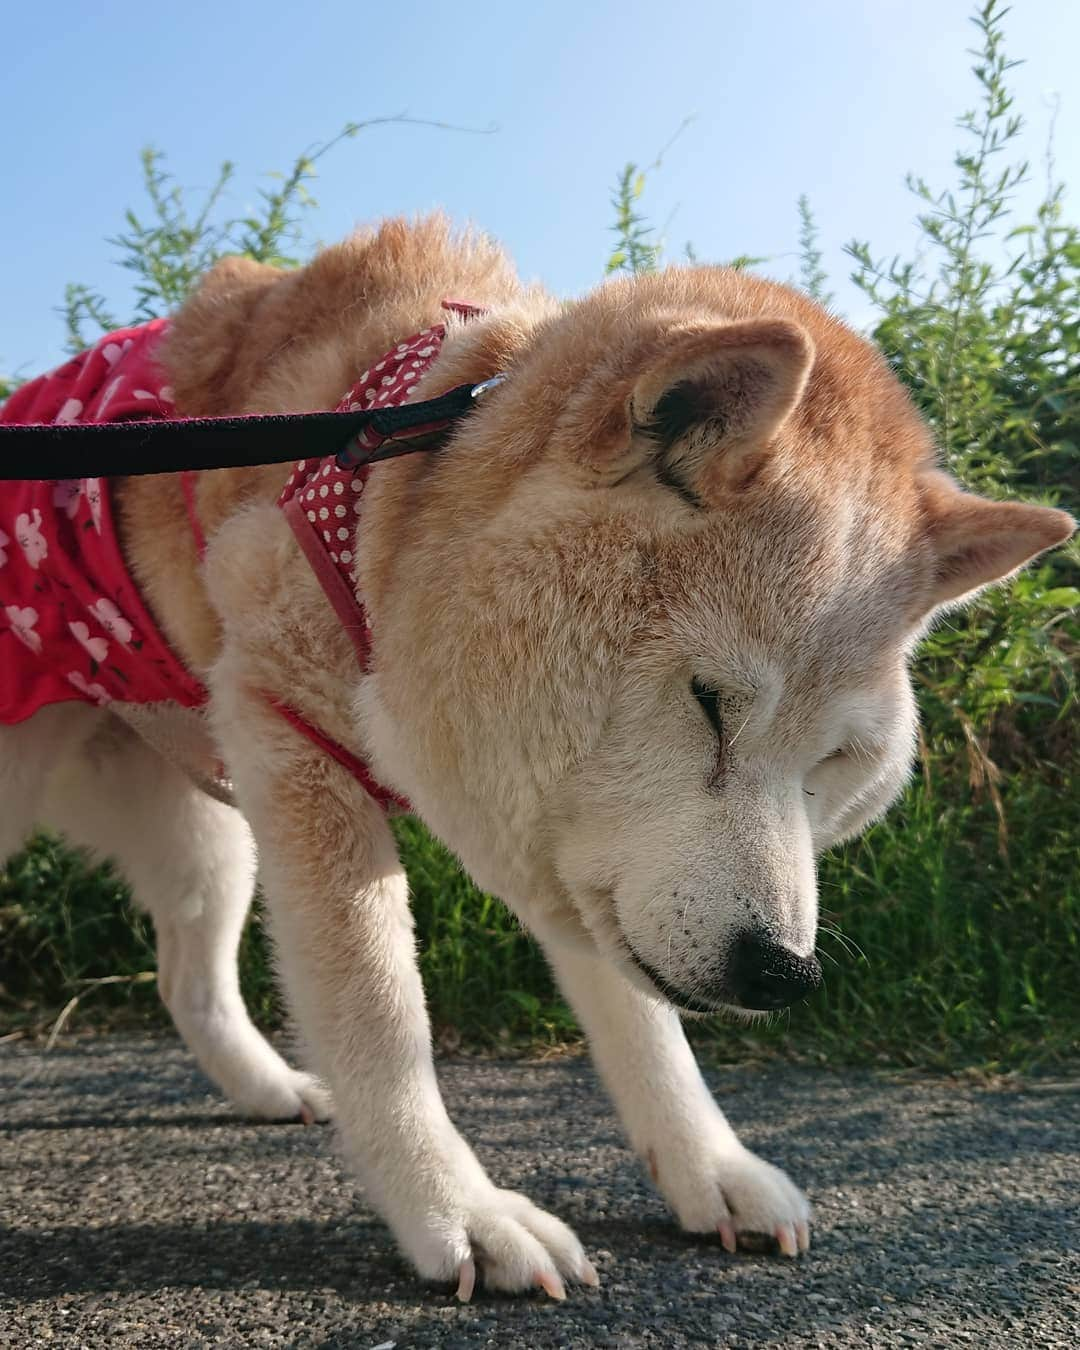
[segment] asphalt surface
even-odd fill
[[[1002,1085],[781,1067],[721,1069],[710,1075],[722,1104],[751,1147],[786,1167],[809,1192],[817,1212],[813,1251],[797,1261],[758,1255],[727,1256],[717,1243],[680,1234],[625,1149],[606,1101],[585,1059],[546,1063],[444,1062],[439,1069],[450,1110],[498,1182],[520,1188],[574,1226],[601,1274],[601,1290],[572,1289],[567,1302],[478,1294],[473,1304],[459,1307],[448,1291],[420,1286],[334,1156],[332,1129],[250,1123],[232,1117],[174,1039],[78,1038],[52,1049],[0,1045],[0,1345],[7,1347],[399,1347],[523,1347],[1069,1346],[1080,1342],[1080,1077]]]

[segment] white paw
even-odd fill
[[[734,1252],[742,1235],[765,1236],[776,1241],[782,1254],[793,1257],[809,1249],[811,1211],[807,1199],[784,1172],[738,1144],[726,1143],[694,1160],[672,1156],[666,1159],[657,1152],[649,1159],[654,1178],[686,1231],[719,1234],[726,1250]],[[758,1245],[744,1240],[744,1246]]]
[[[565,1278],[595,1287],[600,1281],[572,1229],[518,1193],[485,1185],[479,1196],[470,1196],[462,1211],[451,1218],[427,1217],[420,1231],[399,1236],[422,1276],[433,1281],[456,1282],[458,1299],[467,1303],[477,1282],[488,1288],[514,1292],[543,1288],[553,1299],[565,1299]]]
[[[271,1120],[298,1120],[307,1125],[328,1120],[331,1115],[331,1097],[325,1086],[312,1075],[287,1068],[283,1063],[282,1071],[272,1077],[246,1084],[243,1089],[229,1094],[234,1106],[243,1114]]]
[[[328,1119],[331,1113],[331,1098],[325,1085],[312,1075],[291,1068],[250,1022],[238,997],[221,996],[220,992],[190,982],[175,990],[167,1003],[177,1028],[204,1071],[219,1087],[240,1114],[273,1120],[301,1120],[306,1124]]]

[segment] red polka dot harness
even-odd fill
[[[352,640],[362,668],[367,669],[370,653],[370,630],[366,616],[356,597],[357,576],[354,552],[356,522],[371,465],[342,468],[334,456],[323,459],[299,461],[278,500],[314,572]],[[420,379],[440,350],[446,328],[440,324],[424,330],[398,345],[362,375],[334,410],[340,412],[397,406],[409,400]],[[356,441],[361,450],[377,450],[383,439],[370,429],[359,432]]]

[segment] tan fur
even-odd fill
[[[772,1232],[786,1254],[807,1248],[809,1207],[788,1178],[741,1146],[701,1080],[668,998],[689,1007],[762,1007],[740,989],[748,934],[763,934],[805,974],[816,941],[815,855],[886,809],[909,771],[916,722],[906,662],[933,610],[1010,572],[1073,528],[1062,512],[972,499],[937,467],[929,433],[878,352],[802,295],[740,272],[698,267],[615,281],[573,304],[521,286],[498,247],[432,219],[365,231],[290,275],[233,259],[217,266],[176,319],[166,353],[171,381],[186,415],[331,407],[362,370],[404,336],[445,318],[439,302],[456,297],[489,310],[469,323],[455,318],[420,397],[501,372],[507,374],[439,451],[379,465],[366,488],[354,554],[374,636],[374,669],[365,676],[274,502],[285,476],[280,467],[204,474],[198,495],[210,550],[198,565],[175,478],[129,480],[117,491],[128,557],[166,633],[211,688],[213,727],[256,842],[285,986],[317,1071],[331,1086],[343,1140],[378,1207],[423,1276],[471,1282],[478,1259],[491,1285],[562,1292],[561,1277],[595,1279],[577,1240],[559,1221],[493,1185],[445,1115],[435,1082],[403,878],[384,818],[357,785],[267,708],[265,693],[283,697],[369,762],[458,854],[480,884],[500,894],[544,942],[637,1150],[685,1228],[716,1233],[733,1249],[739,1232]],[[320,1110],[316,1087],[263,1056],[257,1075],[217,1061],[218,1080],[268,1113]],[[715,691],[716,732],[700,691]],[[197,1040],[210,1023],[189,1013]]]

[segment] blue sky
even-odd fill
[[[946,182],[958,137],[953,119],[976,100],[965,49],[974,39],[969,0],[610,0],[533,4],[321,2],[299,7],[234,0],[188,0],[184,5],[58,0],[16,6],[4,17],[5,69],[0,91],[0,123],[5,129],[5,189],[0,217],[0,372],[33,375],[61,358],[63,334],[56,308],[69,279],[101,289],[124,318],[131,295],[104,239],[122,227],[122,208],[140,203],[138,151],[149,143],[165,150],[181,184],[206,185],[223,157],[239,166],[228,205],[242,212],[266,172],[287,167],[300,151],[331,136],[347,121],[399,112],[475,126],[498,125],[493,136],[464,136],[417,127],[384,126],[340,145],[323,161],[308,229],[311,242],[335,240],[366,219],[439,206],[490,231],[508,245],[524,275],[570,295],[598,281],[610,244],[610,188],[623,162],[651,160],[686,116],[694,117],[650,182],[644,204],[678,255],[689,239],[704,260],[745,253],[771,255],[762,270],[786,280],[796,269],[797,195],[811,198],[839,308],[857,322],[866,312],[849,283],[842,245],[853,236],[868,238],[881,256],[911,250],[914,204],[902,182],[907,169]],[[1020,212],[1038,198],[1053,92],[1061,95],[1056,138],[1059,175],[1076,185],[1080,164],[1080,94],[1075,93],[1080,7],[1074,0],[1019,0],[1006,21],[1009,53],[1026,61],[1011,77],[1028,129],[1024,150],[1036,163]]]

